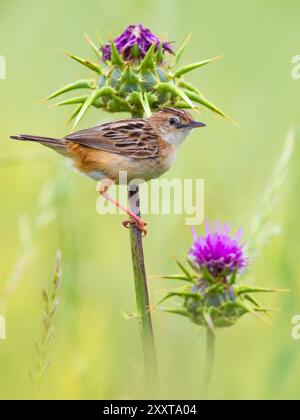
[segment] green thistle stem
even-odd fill
[[[150,309],[148,289],[144,259],[144,256],[141,232],[133,224],[130,229],[130,236],[132,259],[135,286],[136,302],[142,342],[145,366],[146,377],[148,386],[151,391],[157,390],[158,384],[158,376],[156,354]],[[129,207],[131,211],[138,215],[140,218],[140,208],[139,189],[136,185],[134,189],[131,187],[128,192]]]
[[[215,336],[213,332],[208,328],[207,327],[206,346],[206,365],[205,380],[204,385],[207,389],[211,381],[214,367],[215,353]]]

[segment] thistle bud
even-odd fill
[[[75,104],[76,108],[71,117],[75,127],[91,106],[110,112],[128,112],[134,115],[148,115],[164,107],[169,107],[193,109],[203,106],[226,118],[226,114],[202,95],[198,89],[186,81],[183,76],[190,72],[214,61],[215,59],[200,61],[186,65],[180,68],[178,65],[187,42],[176,52],[168,41],[163,41],[142,25],[129,25],[122,34],[111,41],[98,46],[86,36],[88,42],[96,56],[96,62],[67,53],[68,56],[94,73],[94,78],[81,80],[69,83],[47,98],[51,99],[74,90],[83,89],[88,91],[87,95],[77,96],[58,103],[61,105],[68,105]]]

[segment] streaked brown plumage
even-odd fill
[[[148,119],[139,118],[116,121],[73,133],[61,139],[27,135],[11,136],[12,139],[27,141],[35,141],[51,148],[62,155],[72,160],[74,167],[86,175],[96,180],[102,180],[102,186],[98,191],[109,200],[113,201],[107,193],[108,187],[113,183],[119,183],[119,172],[126,172],[128,183],[137,179],[146,181],[160,176],[168,170],[174,161],[178,148],[192,128],[205,126],[202,124],[194,121],[188,112],[171,108],[166,108],[154,114]],[[129,212],[139,229],[145,231],[144,224],[141,219]]]

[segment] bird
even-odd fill
[[[108,191],[111,186],[119,183],[119,174],[125,172],[127,176],[127,184],[136,180],[148,181],[163,175],[171,167],[174,161],[179,147],[193,129],[207,126],[202,122],[195,121],[189,112],[181,109],[169,108],[163,108],[147,118],[133,118],[114,121],[69,134],[62,138],[56,138],[22,134],[9,137],[14,140],[37,142],[52,149],[67,158],[71,160],[73,167],[94,180],[100,181],[97,192],[129,215],[130,219],[123,222],[124,227],[128,227],[133,223],[145,236],[147,232],[146,227],[147,223],[143,221],[141,217],[123,206],[109,195]]]

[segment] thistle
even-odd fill
[[[267,314],[270,310],[262,306],[252,295],[256,293],[273,292],[277,289],[270,289],[240,285],[236,281],[245,273],[250,261],[244,253],[244,245],[240,243],[241,231],[231,237],[229,227],[225,224],[222,228],[218,222],[211,229],[207,224],[205,235],[201,236],[194,235],[194,241],[188,253],[188,263],[192,267],[192,271],[186,268],[182,264],[178,263],[183,274],[179,276],[168,276],[168,278],[179,278],[190,283],[187,286],[170,292],[162,299],[160,303],[174,296],[182,298],[180,308],[168,308],[163,310],[186,316],[194,323],[208,328],[213,335],[216,329],[232,326],[244,315],[249,313],[268,322]]]
[[[225,113],[207,99],[200,91],[185,80],[184,76],[193,70],[200,68],[216,60],[216,58],[196,62],[179,67],[179,63],[189,38],[184,43],[176,53],[169,42],[161,40],[142,24],[128,26],[122,34],[108,43],[95,43],[87,37],[88,42],[96,55],[96,61],[92,61],[67,53],[69,57],[86,67],[94,73],[94,77],[83,80],[78,80],[63,87],[47,98],[52,99],[65,93],[81,89],[85,89],[88,93],[64,100],[56,105],[77,105],[71,118],[76,126],[91,106],[110,112],[127,112],[139,116],[143,114],[149,115],[163,107],[186,108],[193,109],[201,105],[226,118]]]
[[[191,269],[184,266],[179,262],[177,263],[181,270],[180,274],[172,276],[165,276],[165,278],[180,280],[187,282],[186,286],[178,288],[169,292],[161,299],[160,303],[174,297],[179,298],[179,305],[168,308],[163,308],[163,311],[181,315],[188,318],[197,325],[207,329],[207,356],[208,362],[206,366],[205,385],[209,383],[211,377],[214,357],[215,335],[216,329],[230,327],[236,324],[238,320],[246,314],[250,314],[270,324],[269,313],[271,309],[262,306],[253,295],[260,293],[268,293],[285,290],[256,287],[239,284],[238,280],[246,273],[250,262],[245,252],[245,244],[241,243],[241,229],[234,235],[230,235],[230,229],[228,225],[221,226],[217,221],[211,228],[207,224],[205,236],[198,236],[194,231],[194,241],[188,253],[187,259]]]

